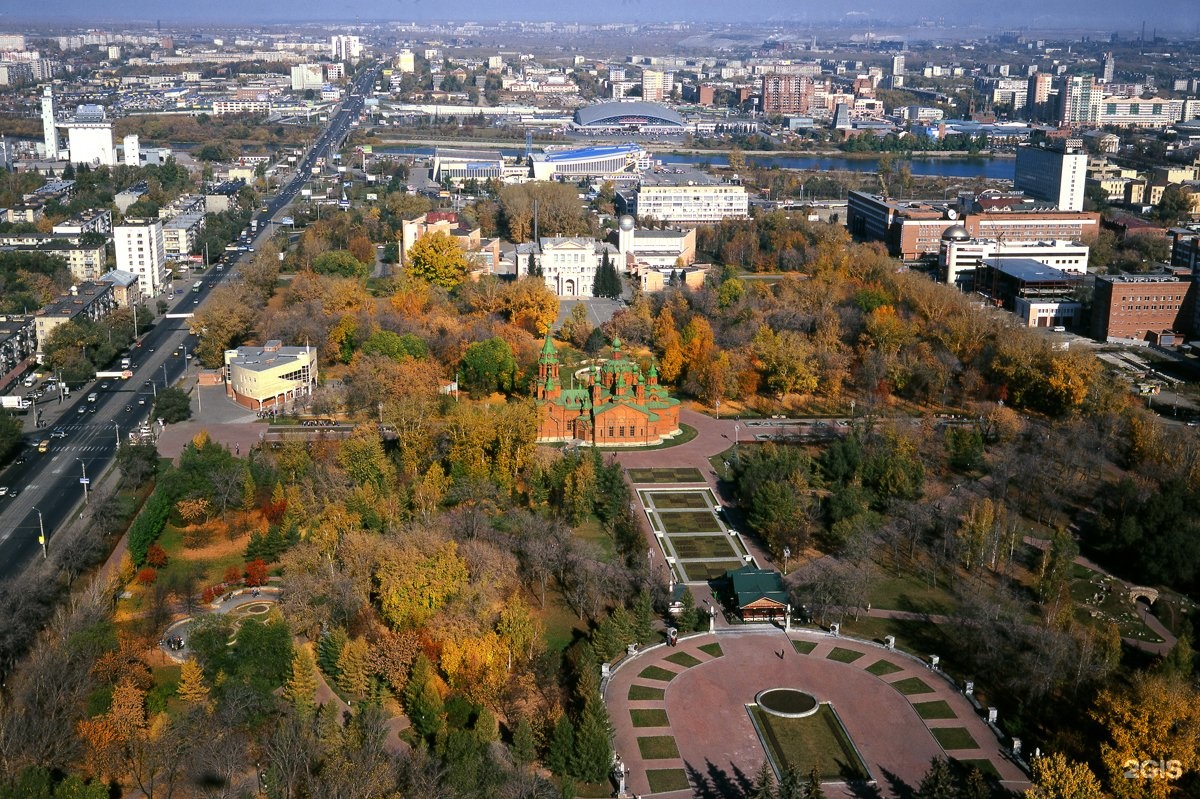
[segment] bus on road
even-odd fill
[[[195,293],[199,293],[203,286],[203,281],[198,280],[193,283],[192,291]]]

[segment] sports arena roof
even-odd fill
[[[636,119],[644,120],[639,124],[658,126],[684,127],[685,123],[682,117],[672,109],[660,104],[643,101],[615,102],[600,103],[580,108],[575,112],[574,119],[575,124],[582,127],[603,127],[624,126]]]
[[[636,144],[620,144],[622,145],[598,146],[592,146],[565,150],[549,151],[544,154],[544,160],[552,162],[561,161],[588,160],[628,154],[639,152],[642,148]]]

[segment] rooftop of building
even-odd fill
[[[138,276],[125,270],[113,269],[100,276],[100,280],[112,283],[118,286],[127,287],[138,282]]]
[[[678,167],[664,169],[643,173],[640,180],[642,186],[684,186],[688,185],[709,186],[721,185],[723,182],[720,178],[690,167]]]
[[[612,122],[619,123],[624,118],[640,117],[663,124],[681,127],[685,125],[683,118],[675,111],[667,106],[652,102],[637,100],[631,101],[614,101],[597,103],[577,109],[574,116],[575,122],[582,126],[589,126]]]
[[[531,159],[535,161],[557,162],[591,160],[624,155],[636,154],[642,152],[642,146],[635,144],[619,144],[617,145],[600,145],[545,152],[532,154]]]
[[[60,296],[45,306],[36,313],[40,316],[63,316],[72,317],[112,290],[112,285],[106,282],[98,281],[82,281],[71,288],[70,292]]]
[[[1003,259],[996,263],[989,262],[984,265],[996,271],[1027,283],[1048,282],[1069,282],[1082,280],[1083,275],[1067,272],[1044,264],[1033,259],[1026,258]]]
[[[225,362],[250,371],[269,371],[284,363],[289,363],[303,357],[315,360],[316,351],[309,346],[283,346],[279,340],[270,340],[262,345],[243,346],[225,352]]]
[[[495,162],[503,162],[503,154],[498,150],[446,148],[437,147],[434,152],[435,158],[446,160],[480,161]]]

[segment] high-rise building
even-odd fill
[[[1092,74],[1063,77],[1059,90],[1059,123],[1064,126],[1097,125],[1102,97],[1101,88]]]
[[[896,76],[901,76],[905,74],[905,56],[902,54],[897,54],[892,57],[891,75]]]
[[[45,87],[41,104],[44,138],[45,156],[47,160],[57,160],[59,156],[58,135],[55,120],[54,101],[51,87]]]
[[[669,91],[666,87],[666,73],[659,70],[645,69],[642,73],[642,96],[644,100],[652,102],[662,102],[669,97]]]
[[[406,74],[415,72],[415,55],[413,51],[407,48],[400,50],[395,61],[396,67],[400,72]]]
[[[1059,147],[1053,149],[1030,146],[1018,147],[1014,179],[1014,188],[1033,198],[1054,203],[1060,211],[1082,211],[1087,167],[1087,155],[1082,149],[1082,140],[1069,139]]]
[[[361,57],[363,48],[360,38],[357,36],[343,35],[332,35],[331,40],[332,60],[339,61],[356,60]]]
[[[1105,54],[1103,59],[1102,80],[1105,83],[1112,83],[1115,75],[1115,58],[1111,52]]]
[[[1027,93],[1025,106],[1026,114],[1030,119],[1041,119],[1045,118],[1053,78],[1049,72],[1038,72],[1028,77]]]
[[[123,160],[126,165],[138,168],[141,164],[141,160],[139,138],[135,133],[124,137],[123,142]]]
[[[137,276],[142,295],[150,297],[159,295],[166,281],[166,261],[163,228],[161,219],[148,219],[128,218],[124,223],[113,228],[116,268]]]
[[[811,112],[815,88],[811,77],[801,75],[781,74],[769,74],[762,77],[762,111],[767,115],[807,115]]]

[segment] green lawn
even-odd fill
[[[646,773],[651,793],[656,793],[687,790],[690,786],[685,771],[681,769],[648,769]]]
[[[960,727],[953,727],[949,728],[932,728],[931,731],[935,738],[942,747],[947,750],[975,749],[979,746],[967,729]]]
[[[707,581],[724,576],[727,571],[739,568],[746,564],[736,560],[728,561],[701,561],[676,564],[684,574],[685,582]]]
[[[702,532],[722,532],[722,528],[716,517],[711,511],[685,510],[681,511],[668,511],[658,513],[665,533]]]
[[[689,668],[700,664],[702,661],[689,653],[685,652],[678,652],[666,657],[665,660],[678,665]]]
[[[576,631],[587,632],[584,623],[579,620],[577,615],[568,609],[562,601],[554,594],[548,591],[545,609],[535,611],[542,621],[544,631],[543,638],[549,650],[564,651],[575,639]]]
[[[630,709],[631,720],[634,727],[665,727],[669,726],[668,717],[666,711],[661,709]]]
[[[713,642],[711,643],[700,646],[699,649],[714,658],[723,656],[723,650],[718,642]]]
[[[949,613],[956,605],[950,589],[936,582],[931,586],[928,581],[911,574],[897,575],[885,573],[882,578],[872,584],[868,596],[871,606],[876,608],[940,614]]]
[[[664,699],[665,689],[634,684],[630,686],[628,694],[628,699],[633,701],[652,700],[659,700]]]
[[[677,557],[687,559],[728,560],[737,558],[741,555],[734,547],[730,538],[725,535],[668,535],[667,537]]]
[[[656,666],[648,666],[639,673],[638,677],[667,682],[677,676],[677,672],[672,671]]]
[[[917,677],[910,677],[890,684],[904,695],[914,695],[926,693],[930,693],[934,690],[921,679]]]
[[[614,556],[614,542],[612,537],[604,531],[598,519],[594,516],[590,516],[572,531],[575,537],[593,544],[599,551],[601,560],[607,563],[612,563]]]
[[[933,701],[913,704],[914,708],[922,719],[945,719],[956,718],[956,714],[946,701],[942,700]]]
[[[715,504],[710,492],[706,490],[695,490],[691,491],[676,491],[669,492],[659,491],[642,491],[643,500],[649,500],[649,504],[658,509],[678,510],[683,509],[694,509],[698,510],[709,509]]]
[[[810,654],[817,645],[817,642],[810,641],[794,640],[792,644],[796,652],[800,654]]]
[[[862,657],[864,653],[858,651],[840,647],[836,647],[827,655],[827,659],[829,659],[844,663],[851,663]]]
[[[679,752],[673,736],[649,736],[637,738],[640,753],[643,759],[650,760],[670,759],[679,757]]]
[[[697,483],[705,483],[704,479],[699,470],[689,467],[654,467],[652,468],[633,468],[628,471],[630,479],[633,483],[640,484]]]
[[[869,774],[864,764],[857,755],[846,732],[829,705],[822,705],[816,714],[803,718],[784,718],[764,713],[756,706],[751,707],[752,718],[762,732],[772,759],[783,769],[794,767],[799,773],[807,773],[815,764],[823,780],[869,779]]]
[[[869,673],[880,677],[903,670],[902,668],[889,661],[881,659],[874,663],[866,669]]]

